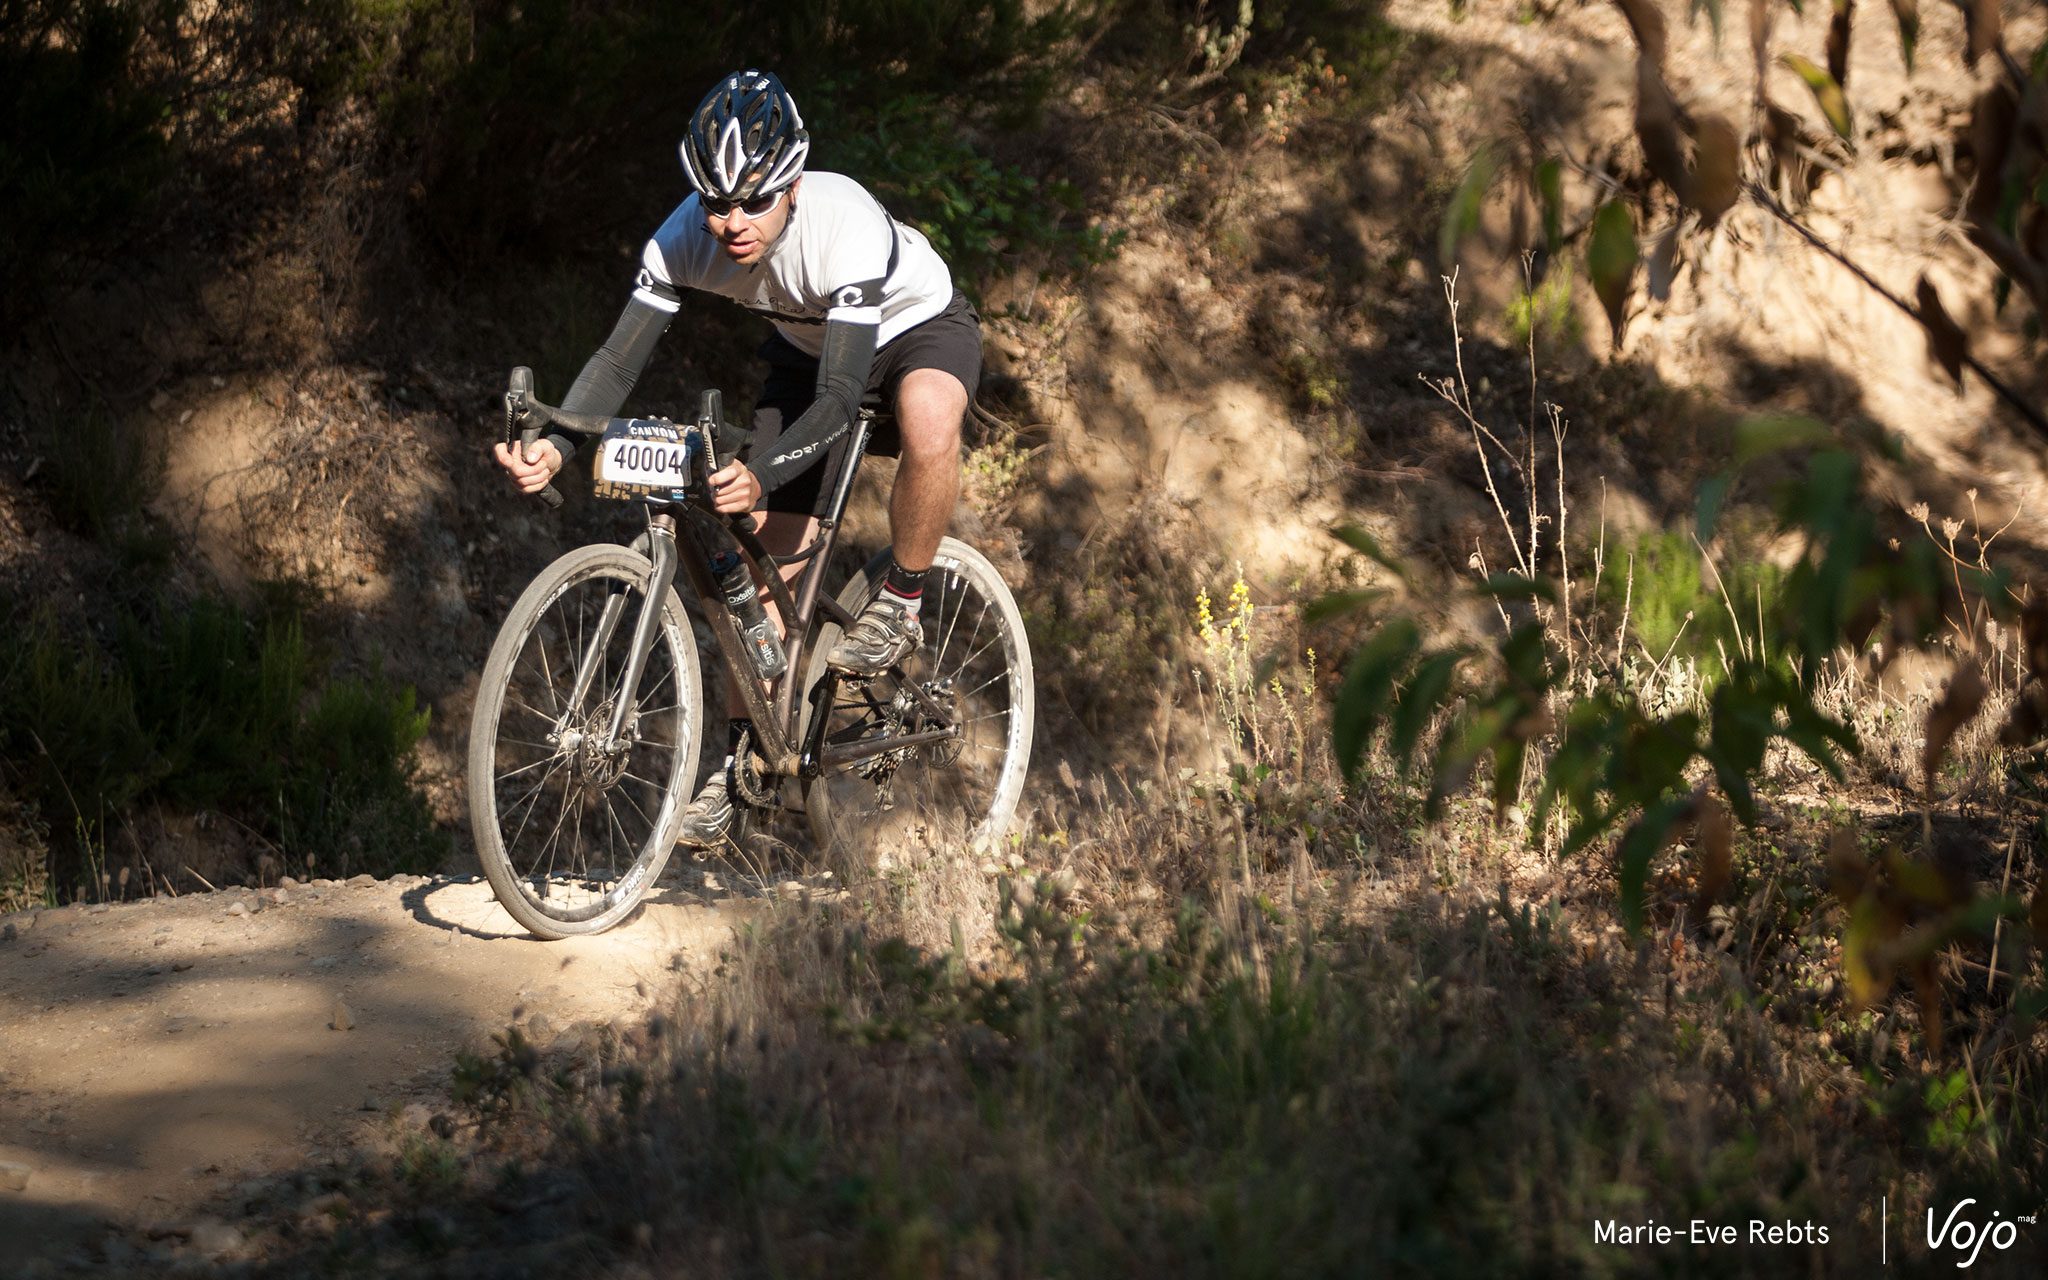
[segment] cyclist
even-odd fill
[[[617,415],[688,287],[718,294],[769,320],[775,332],[759,351],[770,367],[752,422],[755,434],[745,453],[710,476],[714,506],[722,513],[760,512],[761,539],[773,554],[792,553],[816,533],[820,513],[830,497],[822,483],[848,447],[848,433],[864,398],[890,404],[895,428],[877,431],[868,450],[901,458],[889,505],[893,561],[880,592],[827,657],[831,667],[855,678],[877,675],[919,647],[922,586],[953,513],[960,483],[959,434],[982,367],[979,318],[936,251],[919,231],[895,221],[863,187],[841,174],[803,171],[810,139],[791,96],[776,76],[749,68],[720,80],[693,112],[678,150],[693,190],[646,243],[636,286],[611,335],[586,364],[561,404],[570,411]],[[720,840],[732,824],[731,751],[685,811],[679,842],[704,848]],[[524,493],[540,491],[575,450],[569,437],[551,433],[524,455],[500,443],[496,457]],[[749,728],[732,698],[732,745]]]

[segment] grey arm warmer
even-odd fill
[[[650,359],[673,314],[635,298],[628,301],[607,341],[590,357],[561,403],[562,410],[616,416]],[[565,461],[574,456],[576,444],[569,436],[552,432],[546,436],[560,452]]]
[[[771,457],[748,463],[766,494],[823,460],[826,450],[850,429],[861,403],[874,362],[879,326],[828,320],[819,369],[815,401],[774,443]]]

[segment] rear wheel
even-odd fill
[[[518,598],[496,639],[480,683],[470,734],[468,781],[472,828],[480,860],[498,900],[520,924],[538,936],[549,939],[600,932],[626,917],[658,877],[672,849],[700,751],[702,706],[697,644],[679,597],[670,589],[637,689],[622,689],[635,624],[647,595],[653,565],[643,554],[621,545],[592,545],[573,550],[546,568]],[[627,702],[621,749],[606,750],[609,723],[620,700]],[[580,662],[592,665],[592,679],[579,701],[573,694]]]
[[[894,670],[860,685],[840,681],[827,713],[826,744],[842,746],[936,728],[939,723],[926,699],[961,729],[957,738],[887,752],[833,770],[804,784],[805,810],[818,846],[842,861],[867,868],[879,852],[958,838],[971,847],[990,846],[1003,835],[1012,821],[1021,795],[1033,737],[1035,690],[1030,653],[1020,613],[1006,584],[982,553],[951,537],[943,539],[926,584],[921,611],[923,645]],[[856,616],[877,591],[891,558],[884,550],[839,593],[839,604]],[[805,688],[818,698],[828,653],[841,636],[838,625],[825,623],[811,645]]]

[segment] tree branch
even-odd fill
[[[1875,292],[1918,323],[1924,323],[1917,308],[1894,293],[1846,255],[1826,242],[1783,207],[1773,195],[1759,183],[1752,180],[1745,183],[1746,191],[1754,201],[1778,218],[1809,243],[1848,270]],[[2039,407],[2030,403],[1966,350],[1960,354],[1962,362],[1976,374],[2044,436],[2048,438],[2048,419]]]

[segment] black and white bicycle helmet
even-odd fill
[[[779,190],[800,176],[809,146],[808,135],[792,98],[776,75],[751,69],[728,75],[715,86],[693,112],[679,149],[683,167],[691,183],[703,197],[724,201],[744,201]]]

